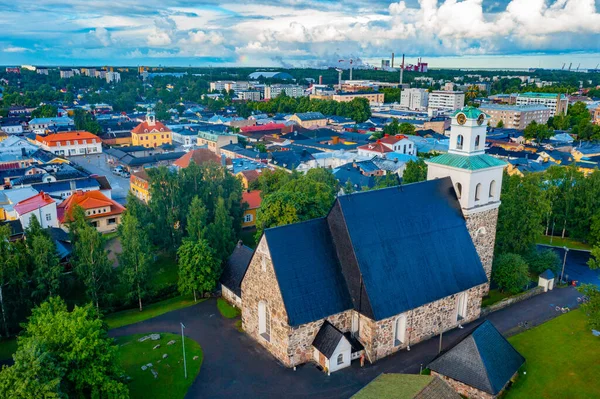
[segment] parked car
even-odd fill
[[[118,166],[114,168],[113,167],[112,173],[116,175],[121,175],[121,174],[124,170],[122,166]]]

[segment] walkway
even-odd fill
[[[411,352],[403,351],[361,369],[356,361],[351,367],[328,376],[317,370],[313,363],[300,366],[296,371],[283,367],[260,346],[247,336],[235,330],[235,320],[224,319],[218,312],[215,300],[208,300],[197,305],[176,311],[139,323],[110,331],[111,336],[120,336],[138,333],[159,332],[180,333],[179,322],[185,322],[187,336],[197,341],[203,348],[205,357],[200,373],[188,392],[186,398],[236,398],[240,397],[267,398],[297,398],[315,395],[321,398],[348,398],[381,373],[418,373],[421,364],[425,365],[437,355],[439,336],[411,347]],[[519,323],[527,321],[531,327],[540,324],[560,314],[555,311],[555,305],[575,307],[579,293],[572,287],[552,291],[513,305],[488,316],[500,331],[506,334],[513,334],[519,331]],[[479,321],[466,326],[463,330],[457,329],[444,334],[442,347],[446,348],[466,334],[477,325]]]

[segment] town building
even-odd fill
[[[362,146],[358,147],[358,156],[378,156],[385,157],[394,153],[415,156],[417,155],[417,149],[414,142],[404,135],[399,135],[391,136],[386,134],[385,136],[373,143],[366,144]]]
[[[17,203],[32,197],[38,194],[38,191],[30,187],[19,187],[8,190],[0,190],[0,221],[6,220],[11,221],[18,220],[18,215],[14,208]]]
[[[194,162],[197,166],[207,162],[213,162],[221,166],[221,157],[213,151],[206,148],[199,148],[201,149],[192,150],[186,153],[174,162],[173,165],[179,168],[186,168],[189,166],[190,162]]]
[[[208,149],[219,155],[221,147],[232,144],[238,144],[238,136],[234,134],[226,133],[228,132],[208,131],[209,130],[203,131],[202,130],[198,132],[197,139],[197,146],[207,146]]]
[[[19,202],[14,206],[14,210],[24,230],[27,229],[33,216],[36,217],[42,228],[58,227],[57,208],[56,201],[47,194],[42,191],[35,195]]]
[[[516,98],[516,105],[543,105],[550,109],[550,116],[554,116],[558,114],[566,114],[568,110],[569,98],[563,94],[527,92],[518,94]]]
[[[119,72],[108,71],[110,72],[106,72],[105,78],[107,83],[118,83],[121,81],[121,77]]]
[[[593,110],[592,115],[592,123],[597,124],[595,125],[600,125],[600,104]]]
[[[62,229],[68,232],[68,224],[72,219],[73,210],[77,207],[81,207],[85,211],[85,215],[90,224],[95,227],[98,232],[103,233],[115,232],[121,222],[121,216],[125,208],[113,200],[107,197],[99,191],[78,191],[60,203],[57,208],[58,220]]]
[[[281,94],[281,93],[285,93],[288,97],[296,98],[305,96],[305,90],[303,86],[292,84],[274,84],[265,86],[264,94],[264,98],[267,99],[275,98]]]
[[[215,81],[210,83],[210,90],[213,91],[224,91],[222,90],[237,92],[241,91],[245,91],[249,89],[249,81]]]
[[[152,112],[148,112],[146,116],[146,120],[142,122],[131,131],[131,142],[133,146],[143,146],[149,148],[159,147],[165,144],[172,144],[172,131],[162,123],[156,120],[155,114]]]
[[[145,168],[140,168],[140,169],[131,173],[130,178],[130,190],[133,195],[141,201],[145,203],[148,203],[150,199],[149,188],[150,184],[150,180],[147,172]]]
[[[504,128],[524,130],[533,120],[539,124],[546,124],[551,115],[551,109],[543,105],[512,105],[490,104],[481,104],[479,109],[487,114],[491,117],[489,121],[490,125],[496,127],[501,120]]]
[[[385,95],[379,92],[367,92],[365,93],[338,93],[331,96],[331,99],[338,102],[350,102],[356,98],[364,98],[368,100],[371,105],[383,104]]]
[[[75,72],[73,69],[69,68],[59,68],[60,78],[65,79],[75,76]]]
[[[401,90],[401,98],[400,105],[411,110],[420,110],[427,109],[428,104],[429,100],[429,93],[426,89],[413,88],[409,89]]]
[[[261,172],[260,169],[253,169],[251,170],[243,170],[237,173],[236,174],[236,178],[237,177],[241,180],[243,188],[248,191],[250,184],[257,180],[258,180],[259,177]]]
[[[52,134],[44,136],[36,135],[36,143],[41,148],[54,154],[64,156],[72,156],[92,154],[98,154],[102,153],[102,141],[98,136],[86,131],[74,131],[70,132],[64,132]]]
[[[261,190],[253,190],[251,191],[244,191],[242,194],[242,202],[247,204],[247,207],[244,211],[242,223],[242,228],[252,228],[256,226],[257,211],[260,207],[261,203]]]
[[[260,101],[262,96],[262,95],[261,91],[255,90],[245,90],[243,91],[237,91],[236,94],[238,98],[238,99],[246,101]]]
[[[29,127],[31,131],[37,134],[45,134],[48,130],[52,130],[61,128],[65,128],[74,127],[74,123],[73,119],[66,117],[50,117],[46,118],[36,118],[32,119],[29,123]]]
[[[464,107],[465,103],[465,93],[461,91],[432,91],[429,95],[429,99],[428,108],[434,110],[449,111],[453,111]]]
[[[327,119],[322,113],[318,112],[306,112],[304,113],[297,113],[291,116],[289,120],[294,122],[303,127],[303,128],[307,128],[322,127],[327,125]]]

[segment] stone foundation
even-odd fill
[[[478,213],[474,213],[466,216],[466,224],[483,266],[489,282],[491,278],[494,250],[496,234],[496,229],[498,217],[498,208],[493,209]]]

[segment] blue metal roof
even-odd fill
[[[268,244],[273,265],[288,317],[288,323],[292,326],[296,326],[325,318],[352,308],[352,303],[342,276],[332,240],[327,224],[327,220],[323,218],[310,220],[306,222],[266,229],[264,234]]]

